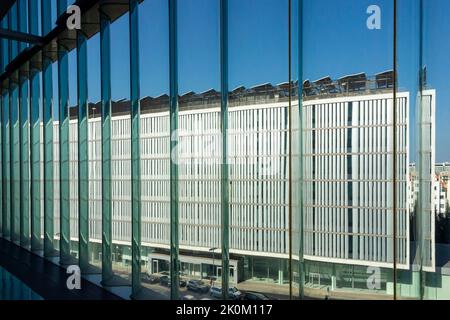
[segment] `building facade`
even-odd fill
[[[312,262],[393,269],[393,231],[392,202],[393,170],[392,119],[393,97],[381,89],[367,93],[362,91],[350,95],[344,94],[333,97],[317,95],[303,101],[304,169],[304,258]],[[283,285],[287,279],[287,264],[289,253],[288,175],[288,105],[281,86],[253,88],[230,109],[229,139],[230,143],[230,283],[261,279]],[[217,99],[211,99],[209,104],[199,106],[191,96],[180,112],[179,143],[175,151],[180,172],[180,258],[183,274],[188,277],[221,276],[221,262],[210,249],[220,248],[220,111]],[[142,245],[145,251],[141,258],[147,272],[151,274],[169,271],[170,215],[169,170],[171,154],[169,150],[169,114],[144,101],[141,119],[142,219]],[[132,260],[128,250],[131,234],[130,117],[119,112],[112,119],[112,144],[113,244],[124,249],[114,257],[125,266]],[[397,268],[410,270],[414,259],[411,255],[411,216],[414,211],[419,182],[413,178],[416,192],[410,187],[415,171],[409,167],[409,93],[397,94],[398,117],[396,121],[398,135],[397,162]],[[94,112],[89,124],[89,241],[93,243],[92,262],[101,261],[101,122]],[[70,217],[73,243],[77,242],[78,226],[77,119],[70,121],[70,156],[71,196]],[[430,213],[426,222],[428,268],[434,269],[434,220]],[[59,238],[59,198],[55,196],[55,239]],[[54,124],[54,159],[58,162],[58,122]],[[433,196],[430,208],[436,206],[437,197]],[[59,177],[57,165],[53,176]],[[430,184],[430,194],[436,195]],[[54,189],[58,191],[58,178]]]

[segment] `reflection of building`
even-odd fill
[[[393,262],[393,252],[392,181],[393,177],[392,114],[392,94],[376,93],[351,97],[338,97],[329,99],[308,101],[303,105],[306,117],[305,136],[307,143],[305,153],[306,202],[305,254],[310,258],[343,263],[391,267]],[[399,94],[398,105],[401,116],[397,119],[399,138],[402,144],[397,145],[398,169],[397,173],[398,185],[398,223],[399,253],[398,260],[401,265],[408,265],[409,245],[408,236],[409,222],[406,207],[406,186],[402,173],[407,170],[408,156],[408,94]]]
[[[288,249],[288,132],[287,128],[288,86],[264,84],[250,89],[238,88],[230,93],[229,128],[230,192],[230,283],[251,279],[269,281],[280,284],[287,283]],[[212,89],[202,94],[189,93],[180,97],[178,160],[179,168],[179,229],[181,270],[184,274],[195,277],[221,276],[220,231],[221,222],[220,169],[221,154],[220,137],[220,95]],[[147,264],[146,270],[153,273],[169,271],[170,213],[170,170],[168,96],[163,96],[156,98],[144,98],[141,102],[142,113],[141,120],[142,237],[143,259]],[[112,143],[113,243],[122,246],[129,246],[131,237],[130,136],[129,104],[125,101],[120,101],[113,104],[114,115],[112,119]],[[98,112],[89,122],[90,230],[90,242],[101,242],[101,124]],[[77,194],[77,122],[75,108],[72,112],[70,143],[71,141],[71,232],[76,242],[78,217]],[[122,257],[124,263],[132,259],[129,250],[124,250]],[[59,227],[58,213],[55,228]],[[60,209],[56,202],[55,209]]]
[[[450,167],[448,167],[448,164],[436,164],[434,167],[434,175],[432,193],[433,191],[433,212],[436,214],[448,214],[450,205]],[[417,178],[416,167],[413,163],[410,167],[410,178],[408,182],[408,189],[409,187],[411,201],[410,202],[410,212],[414,212],[414,206],[417,200],[419,189],[419,182]]]
[[[392,83],[379,75],[370,87],[364,74],[354,78],[365,83],[354,85],[352,77],[345,77],[337,83],[329,82],[326,78],[304,90],[304,179],[305,236],[304,251],[306,260],[357,266],[376,266],[392,268],[393,260],[392,176],[393,172],[392,117]],[[264,84],[249,89],[237,88],[230,93],[229,128],[230,194],[230,282],[252,279],[284,284],[288,279],[288,174],[288,86]],[[188,93],[180,97],[179,132],[179,184],[180,257],[182,273],[196,277],[219,276],[221,272],[220,249],[211,252],[211,248],[220,248],[220,100],[220,95],[212,89],[201,94]],[[168,271],[170,230],[169,157],[169,139],[168,96],[141,99],[142,240],[143,258],[150,272]],[[112,137],[113,213],[113,242],[120,246],[129,246],[131,237],[130,130],[129,105],[126,100],[113,103]],[[407,184],[409,156],[409,93],[399,93],[397,97],[399,115],[397,119],[398,144],[397,149],[398,233],[398,268],[409,268],[410,226]],[[90,242],[101,243],[101,144],[99,106],[91,105],[94,116],[89,120],[90,202]],[[77,236],[77,157],[76,150],[77,128],[76,114],[72,111],[71,130],[71,233]],[[354,286],[358,274],[364,284],[365,269],[343,269],[344,281],[352,274]],[[125,264],[131,259],[129,250],[123,250],[120,256]],[[59,142],[55,127],[55,145]],[[55,220],[55,228],[59,229],[59,219]],[[95,259],[101,253],[92,253]],[[59,150],[55,147],[55,160]]]
[[[303,103],[304,112],[305,166],[305,254],[307,259],[320,261],[391,268],[393,264],[393,196],[393,105],[392,82],[377,80],[371,85],[364,74],[358,75],[344,77],[336,83],[328,80],[324,94],[310,95]],[[398,93],[397,98],[398,116],[396,120],[398,137],[397,150],[397,219],[398,255],[397,260],[399,268],[409,268],[409,222],[407,206],[407,185],[405,180],[407,176],[409,159],[409,93]],[[336,85],[342,82],[346,84],[344,92],[336,90]],[[389,73],[385,73],[385,79],[389,79]],[[324,78],[316,82],[324,83]]]
[[[443,163],[435,165],[436,178],[436,182],[435,186],[437,191],[437,199],[438,203],[435,210],[441,214],[445,214],[446,215],[450,214],[450,163]]]
[[[434,206],[433,211],[437,214],[445,214],[446,210],[445,192],[445,188],[443,184],[438,175],[436,175],[434,180],[433,183],[433,194],[434,192],[433,198]]]
[[[313,82],[305,81],[304,85],[308,90],[303,104],[304,126],[305,228],[305,258],[316,261],[366,266],[393,267],[393,168],[393,116],[392,71],[377,75],[371,82],[364,73],[344,77],[334,82],[328,77]],[[417,176],[417,172],[409,173],[410,146],[409,142],[411,122],[409,113],[410,105],[409,92],[397,92],[397,168],[395,175],[397,199],[397,268],[409,270],[415,258],[417,244],[411,237],[411,229],[419,225],[424,242],[421,249],[424,269],[432,272],[435,267],[435,251],[434,216],[431,209],[440,202],[434,198],[432,165],[435,153],[435,90],[425,90],[422,95],[420,125],[422,135],[420,153],[422,168],[421,180],[411,184],[412,176]],[[410,191],[411,187],[419,191],[419,184],[421,188],[421,208],[416,208],[416,193]]]

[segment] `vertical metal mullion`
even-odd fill
[[[102,112],[102,205],[102,282],[105,286],[113,277],[112,264],[112,200],[111,177],[111,110],[112,106],[111,87],[111,67],[110,18],[100,9],[100,33],[101,67],[101,90]]]
[[[15,140],[19,138],[18,134],[19,130],[18,115],[18,105],[17,74],[16,71],[10,79],[9,84],[10,95],[9,93],[10,123],[10,194],[11,204],[10,231],[11,241],[17,243],[20,241],[19,229],[20,227],[20,188],[19,151],[18,149],[20,141]],[[18,30],[17,2],[11,8],[8,14],[8,28],[14,31]],[[12,61],[18,54],[18,42],[10,39],[9,44],[9,57]]]
[[[43,136],[44,142],[44,170],[43,174],[44,180],[44,256],[51,256],[54,250],[53,241],[54,226],[53,223],[53,156],[53,129],[52,106],[52,68],[50,58],[43,56],[43,82],[42,86],[43,92],[43,118],[44,132]]]
[[[140,97],[139,74],[139,0],[130,0],[129,5],[130,60],[130,81],[131,103],[131,149],[132,197],[132,290],[132,297],[136,297],[141,288],[140,278],[141,268],[140,262],[141,258],[141,190],[140,163]]]
[[[19,166],[20,186],[20,194],[21,198],[20,207],[20,245],[26,248],[29,244],[29,161],[29,154],[28,141],[29,129],[28,112],[29,108],[28,103],[28,90],[26,77],[19,73],[19,129],[20,131],[19,136],[20,144],[19,148],[20,152]],[[18,8],[17,12],[18,28],[20,32],[27,33],[27,0],[19,0],[17,3]],[[19,42],[19,54],[28,46],[23,42]]]
[[[4,39],[2,38],[0,38],[0,73],[3,73],[5,69],[4,60],[3,50],[4,44],[3,46]],[[3,19],[0,19],[0,27],[3,28]],[[0,84],[0,88],[1,90],[1,86]]]
[[[397,189],[396,191],[397,183],[397,91],[398,86],[397,71],[397,1],[395,0],[393,2],[394,9],[393,17],[394,21],[393,32],[393,59],[394,77],[393,100],[393,169],[393,230],[393,299],[397,301],[397,274],[398,276],[397,267]]]
[[[41,250],[41,207],[40,192],[41,194],[40,179],[41,174],[40,165],[40,87],[39,70],[30,62],[30,78],[29,82],[30,92],[30,108],[29,112],[30,116],[30,159],[31,163],[30,167],[31,183],[31,200],[30,204],[31,214],[31,250],[36,251]],[[39,33],[38,12],[38,0],[29,0],[28,5],[29,10],[28,21],[30,34],[36,35]]]
[[[171,151],[177,150],[178,136],[178,114],[179,110],[178,99],[178,65],[177,42],[177,0],[169,0],[169,50],[170,60],[169,64],[170,74],[170,265],[171,287],[171,300],[179,300],[179,289],[178,285],[179,281],[179,239],[178,208],[179,204],[178,193],[178,168],[177,159],[178,155],[173,155]]]
[[[288,105],[288,121],[289,125],[288,129],[289,133],[288,160],[289,165],[288,180],[288,205],[289,225],[288,232],[289,254],[288,266],[289,278],[289,297],[292,301],[293,293],[293,178],[292,139],[292,123],[293,125],[292,116],[292,47],[292,0],[288,0],[288,86],[289,90]]]
[[[40,106],[40,87],[39,70],[32,67],[30,69],[30,155],[31,165],[30,169],[31,177],[31,201],[30,205],[31,213],[31,251],[37,251],[42,249],[41,238],[41,166],[41,138],[40,133],[41,129]]]
[[[417,123],[420,123],[419,128],[416,129],[419,136],[418,140],[419,148],[418,170],[419,176],[419,194],[417,208],[416,212],[418,212],[420,217],[418,223],[418,227],[417,238],[419,243],[417,251],[418,251],[419,277],[419,299],[424,300],[425,296],[426,276],[423,269],[426,263],[424,255],[426,243],[425,238],[425,230],[427,215],[424,211],[424,200],[428,192],[424,194],[426,182],[425,184],[426,179],[424,176],[424,155],[425,157],[423,141],[424,135],[422,124],[423,122],[423,109],[424,105],[423,96],[423,92],[426,88],[426,69],[424,69],[424,39],[425,35],[424,20],[424,1],[420,0],[419,5],[420,15],[419,19],[420,27],[419,46],[420,58],[420,81],[419,85],[420,97],[417,113],[419,114]],[[431,167],[435,165],[430,162]]]
[[[60,170],[60,263],[65,264],[70,262],[70,161],[69,138],[69,95],[68,60],[68,50],[58,40],[58,67],[59,113],[59,138]],[[67,0],[58,0],[58,15],[64,14],[67,6]]]
[[[29,93],[28,80],[24,75],[19,75],[19,97],[20,125],[20,139],[21,143],[20,162],[20,174],[21,180],[20,184],[21,204],[20,208],[21,212],[20,215],[21,219],[20,224],[20,243],[22,247],[28,247],[30,243],[30,169],[29,146],[29,101],[28,97]]]
[[[60,259],[60,263],[65,264],[70,263],[70,175],[70,168],[69,115],[69,96],[68,51],[62,43],[58,41],[58,75],[59,109],[59,138],[60,174]],[[67,0],[57,0],[57,15],[60,16],[67,10]]]
[[[87,40],[85,35],[80,29],[77,33],[77,68],[78,96],[78,155],[79,159],[78,164],[78,194],[79,234],[79,265],[82,271],[85,271],[89,264],[89,256],[88,252],[89,238],[89,190],[88,167],[88,120],[87,116],[88,110],[88,88],[87,83],[88,79],[87,72]]]
[[[54,245],[53,241],[54,233],[54,190],[53,145],[53,90],[52,67],[52,62],[50,58],[47,54],[45,47],[42,53],[43,91],[43,99],[44,149],[44,256],[49,257],[54,254]],[[52,23],[51,18],[51,1],[42,1],[42,18],[42,32],[44,35],[50,32]]]
[[[40,160],[41,162],[40,137],[40,86],[39,71],[31,66],[30,68],[30,156],[31,164],[30,168],[31,182],[31,200],[30,204],[31,214],[31,251],[37,251],[42,249],[41,240],[41,189],[40,180],[41,175]]]
[[[18,100],[18,85],[17,83],[18,73],[16,70],[10,79],[9,85],[10,95],[9,94],[10,102],[9,104],[10,108],[10,163],[11,169],[10,173],[11,179],[11,241],[17,243],[20,241],[20,206],[21,202],[20,189],[20,140]]]
[[[0,85],[0,173],[1,175],[0,192],[0,237],[4,238],[3,237],[3,210],[4,206],[3,191],[3,167],[4,159],[3,138],[4,131],[3,114],[3,100],[1,84]],[[0,43],[0,54],[2,51],[1,45],[2,47],[1,40]],[[2,62],[0,58],[0,66]]]
[[[9,204],[7,195],[9,191],[8,188],[7,174],[9,170],[7,167],[7,152],[6,154],[7,146],[7,137],[6,137],[8,113],[6,109],[6,93],[5,82],[0,85],[2,85],[1,96],[0,98],[2,102],[1,105],[1,110],[2,118],[1,122],[2,140],[2,155],[1,153],[2,161],[2,177],[1,175],[2,183],[2,210],[2,228],[1,232],[3,238],[7,239],[9,237],[8,222],[8,218],[9,214],[8,207]],[[4,71],[8,62],[8,40],[3,38],[0,41],[1,46],[0,57],[2,69],[2,73]],[[8,27],[7,16],[4,16],[1,22],[1,27],[5,29]]]
[[[5,80],[2,95],[2,118],[3,122],[2,129],[3,130],[2,134],[3,144],[2,142],[3,151],[2,149],[3,174],[2,178],[3,182],[3,200],[4,206],[2,207],[3,219],[2,223],[3,231],[3,236],[5,239],[9,239],[11,234],[10,227],[10,212],[11,208],[10,187],[10,150],[9,143],[10,135],[9,128],[10,124],[9,119],[9,96],[7,88],[7,82]]]
[[[220,115],[221,119],[222,147],[221,180],[221,229],[222,235],[221,239],[222,253],[222,299],[228,299],[229,275],[229,174],[228,151],[228,70],[228,0],[220,0],[220,42],[221,72],[221,111]]]
[[[304,203],[303,192],[304,168],[303,155],[304,157],[303,146],[303,108],[302,103],[303,83],[302,79],[303,75],[303,0],[298,0],[298,30],[297,28],[299,45],[298,52],[299,57],[297,58],[298,64],[298,106],[299,110],[298,123],[298,135],[299,143],[298,141],[299,167],[299,176],[298,187],[299,185],[298,195],[299,199],[298,204],[299,216],[298,220],[299,240],[299,263],[298,267],[299,281],[299,297],[302,301],[304,298],[305,270],[304,263]]]

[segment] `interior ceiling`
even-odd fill
[[[15,0],[0,0],[0,21],[8,11],[13,4],[14,4]]]

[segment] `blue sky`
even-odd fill
[[[429,5],[425,10],[425,19],[434,23],[426,24],[424,37],[424,41],[427,45],[424,54],[424,63],[427,67],[428,79],[428,86],[436,89],[437,93],[436,120],[436,125],[437,129],[436,136],[437,154],[436,161],[450,161],[450,145],[449,141],[450,129],[450,58],[449,53],[450,51],[450,1],[446,0],[435,0],[429,1]]]
[[[303,78],[314,80],[326,75],[336,78],[348,74],[362,72],[372,75],[393,67],[393,0],[304,0],[304,19]],[[288,80],[288,39],[287,0],[229,0],[229,81],[230,89],[241,85],[250,86],[267,82],[280,83]],[[219,68],[219,1],[205,0],[179,0],[178,20],[179,88],[180,93],[191,91],[199,92],[220,87]],[[428,68],[428,84],[437,89],[437,161],[450,160],[450,153],[445,137],[450,128],[447,120],[450,115],[450,95],[446,86],[450,84],[445,71],[450,69],[450,41],[441,35],[450,35],[450,0],[434,0],[428,1],[425,13],[426,21],[432,21],[435,29],[426,29],[425,40],[427,47],[424,61]],[[169,92],[169,61],[167,0],[145,0],[140,8],[140,26],[141,96],[156,96]],[[415,93],[417,89],[418,51],[419,42],[417,0],[399,0],[398,28],[399,84],[401,88]],[[129,98],[129,85],[123,79],[129,79],[128,18],[126,14],[112,25],[112,87],[113,99]],[[100,75],[99,36],[88,41],[89,67],[89,100],[95,102],[100,99]],[[368,30],[366,26],[366,8],[372,4],[380,5],[382,12],[382,30]],[[69,61],[71,73],[71,93],[76,90],[76,54],[72,51]],[[76,104],[76,94],[71,94],[71,104]],[[411,120],[414,121],[414,105],[411,109]],[[412,129],[411,136],[414,150],[414,133]],[[293,60],[294,68],[299,61]],[[298,50],[294,49],[294,59]],[[293,0],[296,9],[297,0]],[[429,53],[433,53],[432,60]]]

